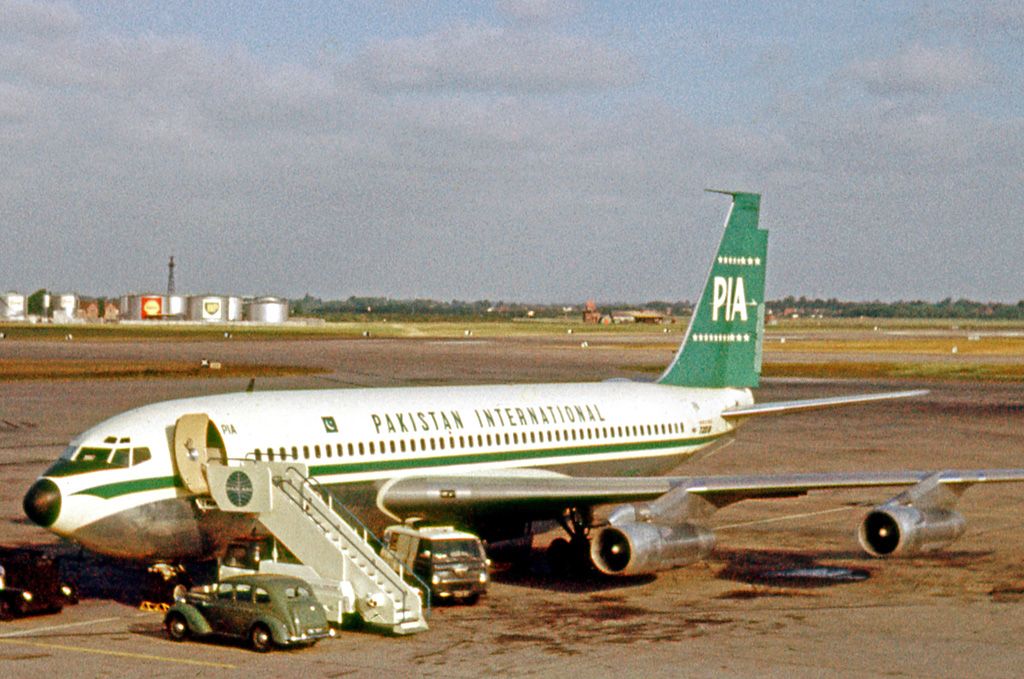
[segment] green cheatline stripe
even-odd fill
[[[168,476],[164,477],[155,477],[108,484],[79,491],[75,495],[81,494],[94,496],[106,499],[134,493],[183,486],[181,480],[175,476]]]
[[[607,454],[626,451],[655,450],[685,446],[694,446],[706,444],[720,437],[715,435],[694,439],[680,439],[646,442],[641,442],[535,450],[466,454],[453,456],[407,459],[396,459],[354,463],[317,465],[309,467],[311,476],[326,476],[338,474],[381,471],[391,471],[411,469],[419,467],[430,468],[479,463],[533,460],[540,460],[544,458],[567,457],[597,454]]]
[[[340,474],[403,470],[417,468],[431,468],[480,463],[534,460],[557,457],[566,457],[643,450],[656,450],[684,446],[697,446],[712,442],[720,436],[715,435],[698,438],[571,447],[551,449],[465,454],[452,456],[365,461],[354,463],[317,465],[309,467],[311,476],[326,476]],[[179,477],[167,476],[126,481],[103,485],[79,491],[75,495],[82,494],[108,499],[133,493],[184,486]]]

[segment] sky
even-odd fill
[[[421,1],[153,2],[0,0],[0,289],[106,295],[165,290],[168,256],[175,255],[178,292],[342,298],[361,296],[564,303],[696,299],[720,236],[729,199],[706,188],[762,193],[761,225],[770,231],[767,294],[866,300],[1024,300],[1024,4],[1004,0],[870,3],[746,2]]]

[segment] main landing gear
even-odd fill
[[[593,520],[592,511],[569,508],[559,519],[559,523],[568,536],[554,539],[547,548],[546,556],[549,568],[553,574],[562,575],[584,574],[593,570],[590,558],[590,546],[589,533]]]

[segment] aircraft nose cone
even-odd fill
[[[34,522],[43,527],[50,527],[56,520],[61,510],[61,496],[58,486],[52,481],[46,478],[37,480],[30,488],[23,499],[23,508],[26,515]]]

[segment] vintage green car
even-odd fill
[[[163,621],[170,639],[181,641],[191,636],[214,635],[246,639],[256,651],[264,652],[275,646],[310,646],[320,639],[333,635],[323,607],[312,594],[312,588],[302,579],[280,575],[255,574],[230,577],[213,584],[196,587],[177,597]]]

